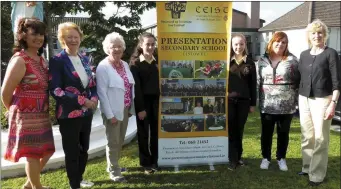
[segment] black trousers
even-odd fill
[[[140,166],[147,168],[151,168],[153,164],[157,166],[158,156],[158,120],[159,100],[159,96],[144,96],[144,103],[146,110],[147,115],[145,119],[141,121],[136,115],[137,123],[137,134],[138,138],[139,154]]]
[[[248,115],[250,107],[250,102],[249,100],[233,99],[229,98],[228,101],[228,127],[229,149],[229,160],[232,164],[236,164],[241,158],[243,150],[242,143],[244,128]]]
[[[82,176],[85,170],[88,158],[88,153],[90,138],[91,128],[91,124],[93,115],[85,117],[80,118],[64,119],[60,119],[58,120],[60,132],[62,137],[62,144],[65,155],[65,163],[67,174],[69,181],[69,183],[72,189],[80,188],[80,183],[83,179]]]
[[[293,114],[271,114],[261,113],[262,132],[261,133],[261,142],[262,156],[270,161],[271,159],[272,140],[275,124],[277,124],[277,146],[276,159],[279,160],[282,158],[286,158],[286,154],[289,141],[289,135],[290,127],[293,116]]]

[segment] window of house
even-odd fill
[[[246,40],[247,44],[248,53],[251,57],[253,53],[254,54],[252,50],[253,50],[252,47],[252,43],[251,36],[247,35],[245,35]]]

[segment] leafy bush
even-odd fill
[[[4,105],[1,103],[1,116],[0,114],[1,118],[1,129],[7,129],[8,127],[8,122],[6,117],[5,116],[5,112],[7,111]]]
[[[56,103],[54,99],[50,96],[49,99],[49,112],[50,118],[52,125],[56,125],[57,123],[57,121],[55,115],[55,107]],[[1,106],[1,129],[7,129],[8,127],[8,121],[6,117],[5,116],[5,112],[7,111],[4,105],[2,103]]]
[[[50,96],[49,99],[49,112],[50,118],[52,125],[56,125],[57,124],[57,120],[55,114],[55,110],[56,102],[54,98]]]

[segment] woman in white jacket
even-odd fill
[[[127,182],[121,173],[121,169],[118,163],[127,128],[129,118],[134,112],[134,86],[135,82],[128,64],[124,61],[121,58],[125,49],[125,42],[123,38],[120,34],[114,32],[109,34],[108,34],[103,42],[103,50],[108,56],[101,61],[98,66],[96,71],[97,85],[97,90],[100,102],[100,109],[102,113],[103,122],[106,128],[106,135],[108,143],[106,147],[107,165],[107,172],[108,170],[110,179],[116,182]]]

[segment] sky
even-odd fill
[[[295,1],[297,2],[260,2],[260,18],[266,21],[264,25],[264,26],[280,17],[291,10],[292,10],[304,2],[299,2]],[[152,9],[148,11],[145,11],[143,15],[141,15],[141,21],[142,27],[148,26],[156,23],[156,9]],[[114,7],[112,3],[108,2],[107,1],[105,9],[104,7],[102,11],[104,13],[106,18],[109,18],[115,11],[116,13],[116,7]],[[233,2],[233,9],[235,9],[244,12],[246,11],[247,5],[251,2]],[[85,13],[81,13],[76,15],[77,16],[89,16],[89,15]],[[123,11],[121,14],[125,14],[127,13]],[[69,14],[68,14],[65,16],[73,16]]]

